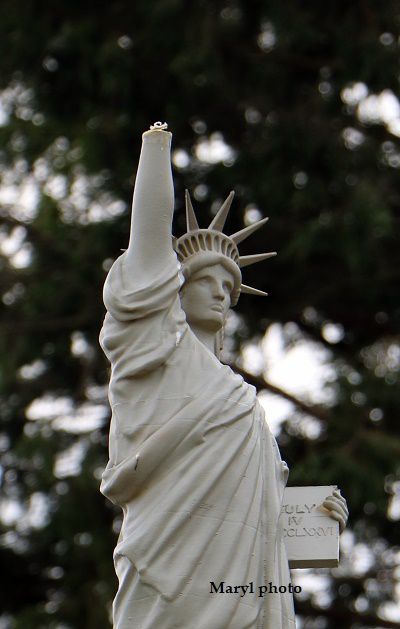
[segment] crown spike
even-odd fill
[[[208,228],[209,229],[220,231],[222,232],[226,219],[230,209],[235,192],[231,191],[216,215],[210,224]]]
[[[277,252],[267,252],[269,253],[241,256],[239,258],[239,266],[240,268],[254,264],[275,256],[277,255]]]
[[[241,289],[241,293],[245,293],[253,295],[262,296],[268,296],[268,293],[265,292],[251,287],[243,284],[241,284],[240,291]]]
[[[199,229],[199,227],[195,213],[192,204],[189,192],[186,188],[185,193],[186,215],[187,231],[194,231]]]
[[[253,232],[257,230],[266,223],[270,218],[266,217],[233,234],[229,237],[237,244],[242,241],[252,234]]]

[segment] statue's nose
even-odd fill
[[[220,299],[221,301],[223,300],[225,295],[224,292],[222,285],[215,285],[214,290],[214,297]]]

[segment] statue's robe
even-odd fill
[[[290,578],[279,519],[282,497],[288,471],[266,422],[254,388],[217,359],[195,336],[186,322],[179,298],[180,285],[176,263],[168,265],[151,286],[137,286],[123,254],[113,265],[105,284],[104,297],[107,312],[100,337],[101,344],[111,363],[109,398],[112,410],[110,433],[110,459],[102,479],[101,492],[123,510],[123,522],[114,558],[119,585],[113,608],[115,629],[290,629],[295,627],[292,596],[289,592],[259,596],[259,585],[288,586]],[[229,587],[253,584],[254,593],[231,593]]]

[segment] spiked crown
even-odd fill
[[[222,231],[226,221],[234,195],[233,190],[224,202],[207,229],[200,229],[197,221],[188,190],[185,193],[187,232],[175,241],[174,245],[178,258],[181,263],[186,281],[199,269],[219,263],[223,265],[231,272],[234,279],[234,287],[231,298],[233,306],[237,303],[241,292],[256,295],[266,296],[267,293],[241,283],[241,268],[259,262],[276,255],[276,252],[271,252],[245,256],[240,256],[237,245],[267,222],[267,217],[229,236]]]

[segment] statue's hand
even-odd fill
[[[327,497],[322,504],[329,512],[330,517],[334,519],[339,522],[340,533],[342,533],[345,529],[349,514],[345,498],[341,495],[340,490],[334,490],[332,495]]]

